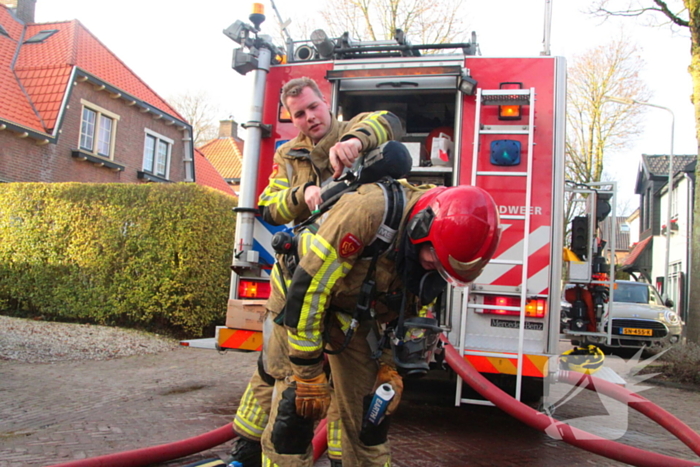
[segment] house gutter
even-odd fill
[[[183,138],[184,156],[183,160],[184,160],[185,177],[184,182],[195,182],[195,176],[194,155],[193,150],[192,129],[189,125],[183,129]]]

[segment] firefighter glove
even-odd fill
[[[385,364],[381,364],[378,372],[373,390],[373,393],[382,384],[390,384],[394,390],[395,394],[386,410],[386,415],[390,415],[395,411],[399,404],[403,390],[403,383],[402,378],[395,369]]]
[[[302,379],[294,374],[293,379],[296,383],[296,410],[297,414],[305,418],[316,420],[323,419],[326,415],[331,400],[330,389],[325,373],[319,375],[310,379]]]

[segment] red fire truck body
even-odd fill
[[[438,317],[449,339],[480,372],[498,376],[520,396],[523,377],[541,380],[549,375],[549,358],[558,354],[562,276],[565,110],[566,64],[562,57],[484,57],[472,55],[477,45],[465,43],[459,53],[422,55],[398,46],[399,53],[384,45],[354,43],[353,47],[336,45],[335,53],[325,58],[312,46],[293,61],[256,71],[264,84],[261,121],[250,121],[246,127],[260,132],[259,145],[247,138],[244,164],[255,164],[255,175],[243,180],[238,225],[254,223],[252,240],[237,232],[228,318],[258,313],[260,320],[249,319],[250,325],[237,326],[235,318],[219,329],[219,347],[257,349],[263,342],[253,334],[259,332],[268,272],[275,259],[268,241],[277,228],[266,225],[255,212],[257,198],[268,183],[275,148],[298,134],[290,121],[285,120],[279,98],[282,85],[291,79],[306,76],[314,79],[328,100],[335,118],[348,120],[360,112],[388,109],[405,122],[406,134],[402,139],[414,155],[414,166],[408,181],[449,185],[470,184],[485,188],[495,199],[501,216],[502,236],[496,255],[475,283],[465,289],[451,288],[443,298]],[[449,159],[433,166],[428,151],[433,138],[441,134],[455,143]],[[247,340],[242,334],[232,339],[238,331],[247,331],[253,339],[247,347],[239,345]],[[293,57],[290,42],[287,57]]]

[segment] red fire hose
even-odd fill
[[[604,380],[590,375],[567,371],[559,371],[558,380],[574,386],[580,386],[586,389],[595,391],[625,403],[630,407],[641,413],[657,423],[675,436],[698,455],[700,455],[700,436],[679,419],[645,398],[622,387]]]
[[[231,423],[229,423],[224,426],[204,434],[191,438],[167,444],[127,451],[59,464],[53,467],[136,467],[165,462],[197,453],[224,443],[236,437]]]
[[[228,423],[222,427],[201,435],[172,443],[122,452],[86,459],[57,464],[51,467],[142,467],[152,464],[166,462],[207,450],[236,438],[236,434],[232,428],[232,424]],[[325,452],[327,445],[326,430],[327,422],[324,418],[317,426],[313,440],[313,456],[315,461]]]
[[[443,335],[446,362],[458,373],[466,383],[505,412],[532,427],[544,432],[551,426],[555,427],[562,440],[572,445],[609,458],[641,467],[665,466],[695,467],[699,463],[650,452],[596,436],[545,415],[518,401],[491,383],[463,359]],[[170,461],[212,448],[236,437],[230,423],[222,427],[202,435],[172,443],[59,464],[53,467],[138,467]],[[700,436],[677,418],[646,399],[621,387],[590,375],[561,371],[559,375],[559,381],[596,391],[623,402],[661,425],[700,456]],[[313,456],[316,461],[327,449],[326,420],[322,420],[317,427],[313,440]]]
[[[327,419],[323,419],[318,425],[315,431],[315,434],[312,442],[313,444],[313,457],[314,461],[318,460],[321,456],[327,449]]]
[[[461,357],[457,351],[443,335],[441,338],[445,344],[445,359],[449,366],[459,374],[466,383],[505,412],[530,426],[543,432],[554,425],[562,440],[572,445],[615,460],[642,467],[665,467],[671,465],[689,467],[696,467],[699,463],[646,451],[596,436],[554,419],[518,401],[491,383]],[[681,421],[649,401],[626,390],[589,375],[584,381],[586,389],[593,389],[622,401],[661,424],[697,453],[700,448],[700,437]],[[563,371],[560,380],[574,384],[582,384],[579,377]]]

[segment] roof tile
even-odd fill
[[[0,4],[0,22],[11,37],[0,36],[0,96],[0,118],[42,133],[51,133],[55,128],[63,97],[69,89],[69,80],[74,66],[105,82],[183,121],[183,117],[134,73],[77,20],[62,22],[23,25],[9,11],[6,6]],[[42,42],[36,43],[18,43],[25,28],[25,40],[44,30],[55,30],[59,31]]]
[[[642,157],[643,161],[650,173],[654,176],[668,176],[669,160],[669,155],[651,155],[643,154]],[[694,162],[698,157],[694,155],[674,155],[673,166],[674,164],[674,175],[680,171],[687,171],[689,170],[688,166]]]
[[[195,148],[195,166],[196,180],[197,184],[211,187],[230,195],[235,196],[235,193],[213,166],[199,150]]]
[[[225,137],[212,140],[198,148],[224,178],[225,179],[241,179],[242,163],[243,141],[237,138],[231,137]]]
[[[653,237],[648,237],[636,244],[622,262],[622,266],[632,266],[647,246],[651,241]]]

